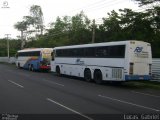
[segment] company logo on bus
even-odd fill
[[[143,49],[143,47],[135,47],[137,48],[133,51],[136,53],[141,53]]]
[[[78,64],[82,64],[80,65],[84,64],[84,61],[80,61],[82,60],[79,58],[77,58],[75,63]]]
[[[136,57],[144,58],[148,58],[149,57],[149,53],[144,51],[143,52],[143,47],[136,47],[134,51]]]

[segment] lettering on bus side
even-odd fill
[[[77,57],[75,64],[78,64],[83,65],[84,63],[85,62],[80,60],[82,59],[78,58]]]

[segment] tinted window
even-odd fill
[[[40,51],[35,51],[31,52],[20,52],[19,51],[18,56],[40,56]]]
[[[95,57],[100,57],[104,58],[109,57],[109,49],[108,51],[109,47],[107,46],[103,47],[97,47],[95,53]]]
[[[114,46],[108,46],[94,47],[78,48],[64,49],[60,49],[56,50],[56,56],[59,57],[86,57],[101,58],[124,58],[125,56],[125,45],[118,45]]]
[[[109,50],[110,52],[110,56],[109,54],[110,58],[124,58],[125,56],[125,45],[120,45],[118,46],[110,46]]]
[[[95,57],[95,48],[94,47],[90,47],[88,48],[84,48],[85,50],[84,49],[85,55],[84,53],[85,57]]]

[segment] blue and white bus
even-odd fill
[[[46,71],[50,70],[51,52],[52,54],[53,49],[51,48],[26,48],[28,49],[20,50],[18,51],[16,57],[17,58],[16,61],[16,65],[18,68],[22,68],[27,69],[31,71],[40,70],[48,70]]]
[[[56,47],[53,49],[54,55],[51,62],[51,71],[56,72],[58,75],[63,74],[71,76],[75,76],[84,78],[87,81],[91,81],[93,80],[97,83],[102,83],[102,81],[120,81],[141,80],[150,80],[151,78],[151,68],[152,60],[151,47],[150,43],[145,42],[141,41],[131,40],[127,40],[129,41],[110,42],[102,43],[98,43],[79,45],[68,46]]]

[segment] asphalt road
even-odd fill
[[[134,117],[145,114],[150,115],[158,115],[160,120],[160,91],[158,90],[143,89],[131,88],[120,86],[115,86],[110,84],[98,85],[94,83],[90,83],[86,82],[82,79],[67,77],[59,77],[51,73],[32,72],[22,69],[18,69],[13,65],[4,64],[0,64],[0,111],[1,117],[7,116],[6,113],[13,115],[21,114],[25,116],[26,115],[30,115],[33,117],[34,115],[39,116],[42,118],[49,116],[51,118],[56,115],[60,117],[71,119],[90,119],[88,120],[97,119],[104,119],[108,117],[112,118],[114,116],[119,115],[123,119],[127,119],[127,115],[133,114],[128,117]]]

